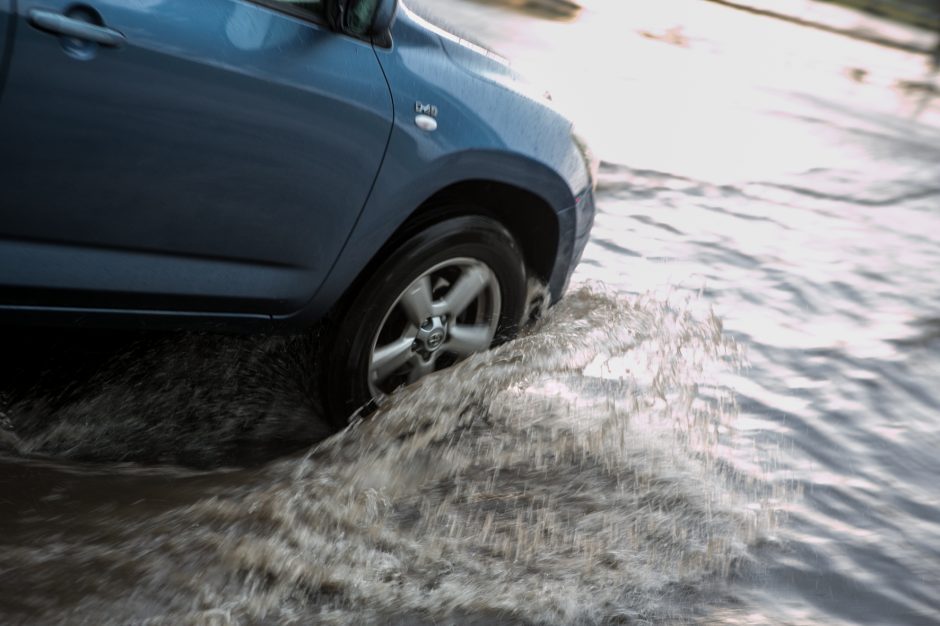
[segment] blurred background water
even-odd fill
[[[310,397],[305,344],[317,338],[151,337],[109,350],[95,337],[63,341],[83,367],[49,365],[46,353],[33,380],[9,374],[2,395],[0,478],[0,617],[4,623],[573,623],[940,624],[940,351],[940,211],[940,119],[931,57],[908,49],[934,46],[934,34],[811,1],[774,3],[771,9],[829,25],[825,30],[700,0],[636,3],[615,0],[486,2],[412,0],[408,6],[503,54],[572,117],[603,160],[594,233],[567,298],[521,339],[424,381],[393,398],[380,416],[310,448],[286,454],[292,444],[324,438]],[[870,43],[872,33],[904,43],[894,47]],[[31,343],[22,338],[16,354],[29,354]]]
[[[568,16],[574,23],[497,19],[466,3],[450,3],[448,19],[502,49],[526,73],[552,85],[555,101],[564,104],[605,161],[600,184],[600,211],[592,242],[578,275],[626,293],[697,291],[723,322],[726,332],[748,350],[749,366],[731,383],[740,404],[738,435],[754,441],[753,456],[733,460],[745,471],[781,486],[792,480],[799,494],[787,506],[787,520],[772,540],[751,551],[766,569],[736,582],[746,607],[733,610],[724,619],[749,623],[935,623],[940,620],[940,503],[938,344],[940,152],[935,75],[929,57],[706,2],[624,3],[597,1]],[[819,14],[820,24],[868,34],[887,33],[900,42],[933,43],[933,33],[910,30],[863,15]],[[821,3],[743,3],[811,20]]]

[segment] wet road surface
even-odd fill
[[[393,398],[378,417],[314,445],[325,433],[310,395],[307,338],[133,337],[107,342],[71,337],[35,356],[28,334],[8,339],[31,367],[7,365],[0,422],[0,619],[3,623],[300,624],[312,623],[617,623],[940,624],[940,460],[940,277],[940,175],[940,127],[934,105],[899,88],[897,81],[929,76],[920,58],[692,2],[644,12],[599,1],[566,23],[456,1],[435,9],[544,79],[604,157],[593,237],[568,297],[521,339],[420,382]]]

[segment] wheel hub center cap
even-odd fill
[[[432,350],[440,347],[444,340],[444,333],[440,331],[436,331],[427,337],[426,343],[427,347]]]
[[[429,353],[435,352],[445,343],[447,336],[446,328],[440,316],[427,319],[418,332],[416,339],[420,348]]]

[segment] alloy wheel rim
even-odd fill
[[[375,397],[390,393],[404,384],[410,384],[433,372],[453,364],[474,353],[488,349],[495,336],[501,313],[500,287],[496,276],[486,264],[477,259],[459,257],[436,264],[412,281],[399,295],[386,313],[371,343],[368,375],[370,392]]]

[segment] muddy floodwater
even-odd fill
[[[332,437],[320,420],[307,355],[318,337],[114,336],[6,332],[0,412],[0,624],[540,624],[545,623],[940,624],[940,134],[937,107],[921,84],[934,79],[925,58],[701,2],[640,3],[596,2],[558,13],[454,0],[415,7],[504,52],[574,118],[602,157],[594,235],[565,299],[518,339],[397,393],[372,417]]]

